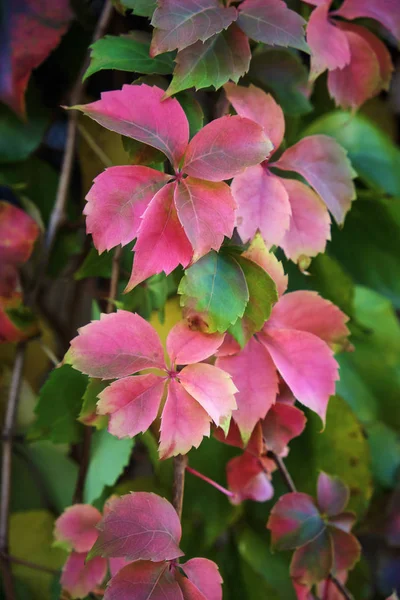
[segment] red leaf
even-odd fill
[[[332,477],[323,472],[321,472],[318,478],[318,492],[317,490],[318,505],[321,511],[322,512],[329,516],[335,516],[342,512],[348,503],[350,496],[350,492],[348,486],[343,483],[338,477]]]
[[[145,84],[139,85],[124,85],[122,89],[101,93],[101,100],[85,105],[78,105],[72,108],[80,110],[106,128],[154,147],[162,151],[176,169],[185,151],[189,137],[189,126],[185,113],[177,100],[170,98],[163,101],[164,91],[156,86],[152,87]]]
[[[275,166],[282,169],[296,172],[303,176],[321,197],[339,224],[344,222],[344,218],[356,196],[354,184],[352,180],[355,176],[346,152],[333,138],[325,135],[313,135],[302,139],[292,147],[285,151]]]
[[[400,5],[397,0],[345,0],[339,10],[335,14],[347,19],[354,19],[364,17],[374,19],[379,22],[391,32],[396,39],[400,40]]]
[[[260,502],[265,502],[273,497],[274,490],[268,476],[263,469],[259,458],[253,456],[247,452],[230,460],[227,465],[227,479],[229,489],[235,493],[235,496],[231,499],[234,504],[238,504],[248,499]]]
[[[263,435],[267,449],[279,455],[283,453],[288,443],[295,437],[299,436],[304,429],[306,422],[306,418],[301,410],[295,407],[278,402],[270,408],[265,418],[261,423]]]
[[[340,529],[332,527],[328,527],[329,533],[332,539],[333,545],[333,566],[334,572],[351,570],[353,568],[360,558],[361,552],[361,547],[355,536]]]
[[[131,561],[148,560],[156,562],[162,560],[171,560],[183,555],[179,547],[182,532],[179,518],[171,504],[165,499],[152,493],[140,492],[134,492],[128,495],[122,496],[113,502],[108,512],[98,526],[100,533],[97,541],[92,549],[91,556],[118,557],[123,557]]]
[[[190,142],[186,154],[182,170],[190,176],[211,181],[220,181],[231,178],[240,173],[247,167],[260,163],[268,156],[273,148],[272,144],[263,131],[261,127],[252,121],[238,116],[225,116],[211,122],[199,131]]]
[[[96,557],[87,561],[87,553],[82,553],[72,552],[69,556],[63,568],[60,583],[63,589],[67,591],[73,599],[78,598],[84,598],[98,586],[102,583],[107,573],[107,562],[104,558]]]
[[[264,418],[270,408],[275,401],[278,390],[278,379],[276,369],[267,350],[256,340],[252,338],[242,351],[233,356],[221,357],[217,359],[216,365],[231,375],[234,383],[239,391],[236,395],[237,410],[232,414],[238,426],[244,443],[247,443],[258,420]]]
[[[0,259],[1,263],[6,263],[17,266],[26,262],[29,258],[32,252],[34,244],[39,234],[39,228],[35,221],[27,214],[22,210],[4,201],[0,201]]]
[[[125,377],[114,382],[99,394],[99,401],[97,405],[97,412],[101,415],[110,415],[108,427],[109,432],[119,438],[127,437],[133,437],[139,433],[146,431],[157,416],[165,385],[165,380],[155,375],[149,374],[130,377]]]
[[[184,596],[184,600],[191,600],[199,597],[202,600],[222,600],[222,578],[219,572],[218,567],[213,561],[203,558],[194,558],[180,565],[187,577],[183,577],[177,571],[177,577]],[[194,588],[200,593],[200,596],[195,595]]]
[[[80,553],[90,551],[98,536],[98,531],[96,527],[102,517],[101,513],[94,507],[88,504],[76,504],[67,508],[55,522],[54,536],[57,543],[62,546]]]
[[[308,52],[308,47],[304,38],[304,26],[306,23],[302,17],[294,11],[290,10],[282,0],[244,0],[239,7],[239,15],[237,23],[242,30],[252,39],[272,46],[276,45],[286,47],[290,46]]]
[[[87,203],[83,212],[86,216],[86,232],[92,234],[94,244],[100,254],[120,244],[124,246],[130,242],[136,237],[141,222],[140,218],[155,194],[170,179],[168,175],[144,166],[115,166],[107,169],[97,176],[91,189],[86,197]]]
[[[211,182],[189,177],[179,182],[175,188],[174,199],[179,219],[194,250],[193,261],[197,260],[213,249],[219,251],[225,236],[231,239],[235,223],[235,211],[236,205],[228,185],[222,182]]]
[[[308,495],[303,493],[293,492],[280,497],[278,501],[274,506],[272,510],[266,527],[271,530],[271,542],[274,549],[281,550],[287,550],[301,547],[317,537],[325,530],[325,524],[320,515],[317,507],[313,499]]]
[[[158,7],[155,11],[151,23],[155,29],[153,35],[150,52],[151,57],[175,49],[181,50],[193,44],[199,40],[203,42],[212,36],[227,28],[237,17],[237,12],[234,7],[226,8],[216,0],[203,0],[199,3],[195,0],[159,0]]]
[[[110,581],[108,585],[103,600],[183,600],[181,590],[172,573],[170,573],[168,563],[160,562],[139,561],[130,564],[121,569]]]
[[[168,276],[180,263],[185,269],[191,260],[193,253],[191,245],[179,220],[174,203],[174,195],[175,183],[170,183],[161,189],[154,197],[143,215],[134,249],[135,253],[132,273],[126,289],[127,292],[152,275],[164,271]]]
[[[290,569],[290,576],[302,585],[310,586],[327,578],[332,568],[333,562],[333,546],[331,537],[325,528],[317,537],[304,546],[297,549],[292,558]]]
[[[124,377],[147,368],[164,368],[164,353],[158,335],[151,325],[138,315],[119,309],[116,313],[101,315],[100,320],[91,323],[79,329],[79,335],[72,340],[70,349],[66,355],[65,361],[83,373],[95,378],[110,379]]]
[[[38,67],[58,44],[68,27],[72,14],[69,1],[65,0],[28,0],[12,0],[12,2],[5,2],[3,15],[5,30],[2,30],[2,48],[0,64],[0,99],[21,116],[25,116],[25,104],[24,95],[32,70]]]

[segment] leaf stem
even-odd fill
[[[184,491],[185,477],[185,473],[187,466],[187,455],[179,455],[174,458],[174,474],[172,496],[172,503],[180,519],[181,519],[182,515],[183,503]]]
[[[55,575],[60,573],[60,570],[55,569],[37,564],[27,560],[16,557],[12,555],[8,555],[7,557],[10,562],[29,568],[33,570],[36,570],[44,572]]]
[[[234,493],[227,489],[222,486],[213,480],[192,468],[193,467],[187,466],[186,465],[186,470],[190,473],[208,483],[228,497],[233,497]]]

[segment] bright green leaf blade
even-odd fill
[[[111,69],[147,74],[168,74],[173,72],[173,53],[164,53],[152,59],[149,54],[150,42],[139,40],[133,35],[123,35],[121,36],[106,36],[94,43],[91,47],[91,62],[84,76],[84,80],[95,73],[102,70]]]
[[[199,103],[194,96],[194,95],[189,92],[180,92],[176,97],[185,112],[187,118],[189,123],[189,134],[191,139],[203,126],[204,118],[203,111]]]
[[[167,91],[168,96],[192,87],[199,89],[212,86],[217,90],[231,79],[236,83],[249,69],[251,54],[248,39],[234,23],[227,29],[203,42],[200,41],[177,53],[176,64],[171,83]]]
[[[114,0],[126,8],[132,10],[134,15],[146,17],[151,18],[156,8],[157,3],[156,0]]]
[[[265,270],[255,263],[239,255],[236,259],[240,266],[245,276],[249,292],[249,299],[243,317],[238,319],[234,325],[229,330],[242,347],[249,341],[253,334],[259,331],[270,316],[273,304],[278,301],[278,295],[275,283]]]
[[[106,427],[108,422],[107,416],[98,415],[96,411],[98,399],[98,395],[107,387],[107,383],[99,379],[90,379],[86,390],[83,397],[83,404],[78,419],[82,423],[88,426],[93,426],[97,429],[102,429]]]
[[[82,399],[88,383],[88,378],[68,365],[64,365],[59,368],[54,369],[50,374],[39,394],[39,400],[35,410],[37,418],[30,431],[30,438],[37,439],[49,439],[55,443],[75,443],[79,441],[82,429],[82,425],[76,421],[82,404]]]
[[[187,270],[179,285],[178,292],[181,296],[180,302],[186,316],[197,326],[202,330],[211,333],[218,331],[224,333],[238,318],[243,316],[249,297],[249,292],[244,274],[237,261],[229,255],[221,254],[212,251]]]
[[[90,460],[84,488],[84,502],[89,503],[93,503],[102,493],[105,487],[114,485],[128,463],[134,444],[134,439],[119,439],[109,433],[104,429],[96,432],[92,435]]]
[[[374,188],[395,196],[400,196],[400,150],[394,144],[387,134],[380,130],[378,126],[360,113],[355,115],[342,111],[338,111],[324,116],[313,123],[303,135],[324,134],[332,136],[348,151],[349,158],[355,170],[363,181]]]

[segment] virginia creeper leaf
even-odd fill
[[[202,129],[190,142],[185,155],[183,171],[190,176],[214,181],[221,181],[225,179],[229,179],[242,172],[245,168],[263,161],[270,153],[273,147],[271,142],[265,134],[260,126],[248,119],[237,116],[225,116],[211,122]]]
[[[201,40],[179,52],[176,58],[176,65],[171,83],[167,91],[167,95],[172,95],[182,90],[193,87],[199,89],[212,86],[217,90],[229,80],[236,82],[249,70],[251,55],[248,37],[233,23],[228,29],[210,38],[202,44]]]
[[[133,34],[114,36],[108,35],[96,41],[91,47],[91,61],[89,66],[84,75],[84,80],[95,73],[102,70],[111,69],[148,74],[160,74],[162,75],[172,73],[173,69],[173,54],[164,54],[155,58],[151,58],[149,54],[150,48],[150,43],[135,36],[133,31]]]
[[[166,344],[168,353],[172,364],[185,365],[199,362],[204,360],[216,352],[221,345],[224,339],[224,335],[219,333],[207,334],[191,329],[189,325],[186,321],[180,321],[171,329],[168,335]]]
[[[288,283],[288,277],[285,275],[282,263],[279,261],[273,253],[268,251],[262,238],[258,233],[252,241],[249,247],[243,254],[243,256],[258,264],[260,266],[268,273],[275,283],[279,296],[281,296],[286,290]]]
[[[39,227],[32,217],[19,208],[5,201],[0,201],[0,258],[1,262],[16,266],[25,263],[29,258],[33,250],[34,244],[39,234]]]
[[[309,53],[309,50],[304,38],[304,26],[306,23],[301,16],[287,7],[286,3],[281,0],[244,0],[239,7],[239,16],[237,22],[238,26],[252,39],[272,46],[276,45],[285,47],[290,46]]]
[[[362,0],[345,0],[336,14],[347,19],[353,19],[365,17],[377,20],[392,33],[395,38],[400,39],[400,8],[396,0],[369,0],[367,3]]]
[[[222,578],[219,572],[218,567],[213,561],[203,558],[194,558],[183,564],[181,566],[187,577],[185,578],[178,576],[178,581],[186,599],[184,582],[190,582],[191,589],[195,586],[207,600],[222,600]],[[189,600],[191,599],[190,592],[189,594]]]
[[[85,552],[89,551],[95,542],[98,536],[98,532],[96,526],[102,518],[101,513],[94,507],[88,504],[75,504],[65,510],[55,523],[54,537],[57,545],[68,550],[73,550],[77,552]]]
[[[82,553],[72,552],[69,556],[63,568],[60,580],[62,586],[71,596],[71,598],[84,598],[96,587],[101,585],[107,573],[107,561],[100,557],[96,557],[91,560],[87,561],[87,553]]]
[[[79,335],[71,341],[71,347],[66,356],[65,360],[79,370],[93,377],[105,379],[112,379],[126,376],[147,368],[164,368],[163,350],[159,338],[153,327],[138,315],[120,309],[117,313],[107,314],[102,314],[99,321],[95,321],[79,329]]]
[[[181,305],[186,316],[192,324],[202,331],[210,333],[219,332],[225,332],[239,317],[243,316],[246,305],[249,299],[249,293],[245,277],[242,270],[236,260],[228,255],[218,254],[212,251],[188,269],[179,285],[178,292],[181,296]]]
[[[327,578],[332,567],[333,561],[333,546],[331,537],[326,529],[319,533],[317,537],[307,544],[297,549],[293,556],[290,568],[290,576],[302,585],[310,586]]]
[[[82,399],[83,401],[82,407],[79,415],[78,420],[85,425],[94,427],[97,429],[102,429],[107,426],[107,419],[97,413],[97,407],[98,395],[106,388],[106,383],[98,379],[90,379],[84,395]]]
[[[276,166],[281,169],[295,171],[304,177],[321,197],[336,220],[339,224],[343,223],[346,214],[350,208],[352,202],[355,198],[355,188],[352,180],[355,176],[346,152],[333,138],[323,135],[314,135],[302,139],[283,153]]]
[[[200,40],[204,42],[212,36],[227,28],[237,17],[237,10],[233,7],[225,7],[216,0],[204,0],[200,3],[195,0],[159,0],[158,7],[154,13],[151,24],[155,28],[151,45],[151,55],[154,56],[175,49],[181,50]]]
[[[278,390],[278,379],[276,369],[267,350],[257,341],[253,337],[242,351],[233,356],[221,357],[217,359],[216,365],[231,375],[234,383],[239,390],[236,396],[237,410],[232,414],[239,428],[244,443],[247,443],[258,420],[264,418],[272,405],[275,401]]]
[[[286,550],[300,547],[318,537],[321,533],[325,531],[325,524],[321,517],[313,499],[305,493],[294,492],[281,496],[271,511],[267,526],[271,533],[271,541],[273,549],[282,550]]]
[[[179,219],[194,250],[193,261],[196,261],[212,249],[218,251],[223,241],[225,236],[231,239],[235,223],[235,211],[236,205],[228,185],[223,182],[211,182],[189,177],[179,182],[175,188],[174,199]]]
[[[134,492],[114,500],[109,509],[98,526],[100,532],[97,540],[90,553],[90,557],[96,556],[113,557],[124,557],[131,561],[148,560],[155,562],[162,560],[171,560],[183,555],[178,545],[181,537],[181,526],[175,510],[167,500],[153,493],[141,492]]]
[[[329,516],[336,516],[344,510],[348,503],[350,495],[348,486],[342,482],[339,478],[330,476],[323,472],[321,472],[318,479],[317,495],[318,501],[318,505],[321,511]]]
[[[227,465],[227,478],[229,489],[235,493],[235,496],[230,500],[236,504],[248,499],[260,502],[264,502],[272,498],[274,491],[271,483],[267,475],[263,470],[258,457],[253,456],[247,452],[230,460]]]
[[[329,533],[332,539],[333,545],[333,567],[335,572],[352,569],[357,561],[360,559],[361,547],[355,536],[335,527],[328,527]]]
[[[189,136],[189,129],[187,119],[183,110],[178,101],[174,99],[162,100],[165,91],[157,87],[151,87],[145,84],[139,85],[124,85],[121,90],[117,90],[101,93],[101,100],[85,105],[78,105],[74,107],[90,117],[106,128],[154,147],[162,151],[176,168],[185,151]]]
[[[88,234],[92,234],[94,243],[99,253],[112,248],[120,244],[124,246],[133,240],[137,235],[141,222],[141,217],[154,195],[169,179],[168,175],[144,166],[115,166],[107,169],[97,176],[91,189],[86,197],[87,203],[84,210],[86,217],[86,229]]]
[[[300,435],[304,429],[306,422],[306,418],[301,410],[293,406],[278,402],[271,407],[266,416],[262,422],[262,432],[267,448],[279,455],[283,452],[290,440]]]
[[[179,586],[177,582],[169,571],[167,562],[151,562],[143,560],[127,565],[116,574],[111,580],[107,588],[104,596],[104,600],[129,600],[133,598],[136,600],[184,600]]]
[[[190,263],[193,254],[193,250],[178,217],[174,202],[175,183],[170,183],[160,190],[154,197],[143,215],[134,249],[135,253],[132,273],[126,289],[127,292],[152,275],[164,272],[168,276],[180,263],[184,268]]]

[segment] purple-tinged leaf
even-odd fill
[[[57,545],[69,550],[73,550],[79,553],[87,552],[91,549],[97,538],[98,534],[96,526],[101,519],[101,513],[94,507],[88,504],[75,504],[65,509],[65,510],[55,523],[54,536]]]
[[[297,492],[282,495],[272,509],[267,525],[271,532],[271,541],[273,549],[282,550],[294,549],[300,547],[314,539],[322,533],[325,529],[325,524],[320,515],[317,507],[314,501],[309,495]]]
[[[72,552],[64,565],[60,579],[60,583],[62,587],[69,595],[73,599],[80,598],[84,598],[97,587],[101,585],[107,573],[107,562],[104,558],[96,557],[88,561],[86,552],[82,553]]]
[[[361,552],[361,546],[355,536],[340,529],[332,527],[327,527],[333,543],[333,569],[335,573],[341,571],[347,571],[353,568],[360,558]]]
[[[302,585],[311,586],[327,578],[333,566],[333,546],[331,537],[326,529],[323,529],[316,538],[296,550],[292,558],[290,569],[290,575],[298,583]]]
[[[218,567],[213,561],[203,558],[194,558],[180,565],[187,577],[185,578],[177,571],[177,578],[184,595],[184,600],[194,600],[198,598],[208,600],[222,600],[222,578],[219,572]],[[196,595],[196,591],[200,593],[200,596]]]
[[[332,477],[323,472],[321,472],[318,478],[317,497],[318,501],[318,505],[321,511],[330,517],[336,516],[343,511],[348,503],[350,496],[350,492],[348,486],[341,481],[338,477]]]
[[[400,40],[400,5],[397,0],[345,0],[339,10],[335,14],[346,19],[369,18],[373,19],[379,22],[390,31],[397,40]]]
[[[182,594],[181,590],[173,574],[170,572],[168,563],[164,562],[160,562],[139,561],[127,565],[116,574],[110,581],[108,585],[103,600],[184,600]]]
[[[273,497],[274,490],[268,476],[264,471],[259,458],[254,456],[247,452],[230,460],[227,465],[227,475],[228,487],[236,495],[230,500],[235,504],[239,504],[245,500],[251,500],[259,502],[265,502]]]
[[[279,455],[283,453],[288,443],[294,438],[300,435],[304,429],[307,420],[303,412],[295,407],[278,402],[271,407],[261,424],[263,436],[267,449]]]

